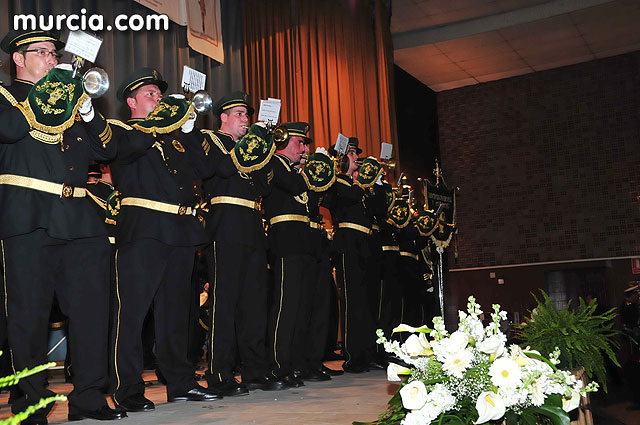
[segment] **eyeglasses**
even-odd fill
[[[55,50],[49,50],[42,48],[38,48],[40,49],[23,50],[19,51],[22,53],[32,52],[36,53],[39,57],[45,58],[49,55],[54,58],[54,59],[59,60],[62,58],[62,54],[59,53]]]

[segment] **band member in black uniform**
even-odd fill
[[[148,411],[154,409],[154,404],[144,396],[143,359],[141,336],[143,321],[153,302],[157,356],[160,369],[166,380],[167,401],[206,401],[220,399],[219,395],[198,385],[194,377],[194,367],[187,357],[191,277],[196,247],[205,243],[203,228],[194,212],[195,203],[194,181],[210,172],[204,165],[206,145],[199,131],[193,131],[195,117],[186,99],[161,98],[168,85],[155,69],[143,68],[136,71],[123,82],[117,93],[118,98],[131,109],[131,118],[126,124],[111,121],[119,144],[118,154],[111,167],[114,182],[122,197],[117,229],[115,262],[117,303],[113,328],[114,386],[112,395],[115,404],[129,411]],[[176,115],[164,115],[164,111],[177,109]]]
[[[304,385],[300,377],[296,378],[292,374],[295,369],[301,376],[304,363],[302,347],[308,330],[310,297],[312,285],[310,281],[314,274],[310,273],[315,263],[311,246],[309,220],[307,184],[295,166],[308,151],[307,145],[312,142],[308,136],[309,124],[304,122],[283,123],[280,128],[286,130],[284,140],[277,141],[277,150],[271,161],[274,175],[271,193],[264,201],[265,216],[269,225],[269,247],[271,269],[273,273],[272,302],[269,315],[268,344],[273,376],[283,379],[290,385],[296,387]]]
[[[93,107],[69,69],[53,69],[59,57],[57,52],[64,44],[46,31],[12,31],[1,42],[2,49],[10,55],[16,67],[16,78],[11,87],[0,89],[0,202],[0,234],[4,268],[9,343],[14,371],[46,363],[47,324],[55,291],[62,311],[69,319],[69,344],[74,361],[73,390],[69,395],[69,420],[78,420],[86,417],[105,420],[123,418],[127,413],[108,407],[103,395],[107,384],[107,345],[109,245],[105,229],[93,211],[85,190],[89,160],[107,161],[117,153],[110,126]],[[19,384],[24,396],[12,402],[12,412],[17,413],[53,393],[45,387],[45,372],[21,379]],[[54,404],[38,410],[23,423],[47,424],[46,415]],[[48,93],[34,83],[61,87],[62,92]],[[47,114],[48,109],[37,109],[30,101],[48,103],[55,116]]]
[[[370,240],[372,222],[366,212],[364,202],[365,190],[353,182],[354,172],[358,169],[357,158],[362,151],[358,146],[358,138],[349,137],[348,162],[343,174],[339,175],[332,189],[330,207],[335,233],[333,242],[334,250],[337,254],[335,259],[337,284],[343,289],[341,295],[343,324],[343,353],[345,360],[343,366],[344,372],[357,373],[368,371],[376,339],[373,318],[369,307],[367,285],[364,279],[371,255]],[[336,152],[334,147],[330,151]]]
[[[246,171],[235,170],[231,173],[217,171],[214,177],[203,182],[203,188],[210,205],[210,213],[205,217],[207,238],[212,242],[208,258],[212,259],[209,265],[210,275],[210,316],[208,343],[208,368],[205,374],[209,388],[214,388],[229,396],[248,394],[250,389],[279,390],[286,388],[285,382],[268,375],[269,365],[265,342],[267,314],[267,262],[266,241],[261,214],[261,197],[269,193],[272,174],[268,165],[272,151],[258,164]],[[233,92],[224,96],[215,103],[212,111],[220,120],[220,129],[216,131],[204,131],[211,147],[209,155],[215,164],[227,162],[237,142],[247,135],[249,117],[253,112],[248,94],[241,92]],[[242,369],[242,384],[236,380],[233,373],[237,356],[240,360]]]
[[[330,244],[327,231],[323,225],[323,217],[320,210],[321,205],[329,187],[320,191],[316,190],[308,190],[308,206],[311,231],[310,242],[314,261],[311,268],[305,273],[309,278],[310,289],[309,304],[303,308],[308,309],[308,324],[299,344],[295,349],[303,354],[303,364],[300,377],[304,380],[313,381],[321,381],[330,380],[331,376],[344,374],[342,370],[333,370],[324,366],[322,362],[325,352],[331,318],[331,291],[335,286],[330,259]],[[328,152],[323,148],[318,148],[315,154],[322,153],[328,157]],[[337,306],[337,296],[334,300]],[[298,373],[294,369],[294,376]]]

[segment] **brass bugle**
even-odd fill
[[[198,90],[193,96],[191,100],[195,110],[199,114],[203,114],[207,113],[211,110],[213,105],[213,101],[211,95],[207,92],[203,90]]]
[[[95,67],[88,70],[82,77],[82,83],[84,90],[90,98],[98,98],[105,94],[110,87],[110,83],[108,75],[104,69],[97,67]]]

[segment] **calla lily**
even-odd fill
[[[406,324],[401,324],[394,329],[393,328],[392,333],[402,332],[421,333],[427,333],[431,332],[431,329],[425,325],[416,328]]]
[[[478,424],[482,424],[492,420],[497,420],[504,416],[506,409],[502,400],[495,392],[482,392],[479,396],[475,406],[479,416],[478,420],[474,423]]]
[[[457,331],[452,333],[448,339],[445,345],[446,350],[450,353],[454,353],[459,352],[465,349],[469,343],[470,339],[469,335],[468,335],[463,332]]]
[[[393,363],[389,363],[387,369],[387,377],[388,381],[393,382],[400,382],[402,381],[399,375],[411,375],[411,369]]]
[[[413,357],[422,356],[427,356],[433,353],[429,348],[430,345],[423,333],[419,335],[424,337],[422,338],[415,334],[413,334],[408,337],[403,346],[407,353],[409,355]]]
[[[569,412],[578,407],[580,403],[580,399],[581,397],[579,392],[575,390],[571,390],[570,398],[563,397],[562,400],[562,407],[564,411]]]
[[[411,382],[400,389],[400,393],[403,405],[406,409],[413,410],[419,409],[423,407],[426,403],[428,394],[425,384],[421,381],[417,380]]]

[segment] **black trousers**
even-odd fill
[[[375,328],[369,302],[369,295],[365,278],[365,272],[368,265],[367,258],[355,252],[343,252],[338,254],[336,264],[337,283],[342,287],[341,297],[343,322],[344,326],[343,333],[343,353],[345,360],[343,367],[367,367],[372,358],[376,339]]]
[[[195,254],[195,247],[177,247],[168,245],[154,239],[141,239],[118,247],[115,256],[116,278],[116,301],[112,331],[113,363],[113,394],[116,401],[121,401],[131,396],[144,393],[144,382],[142,378],[143,364],[142,330],[145,317],[152,302],[154,317],[157,358],[160,369],[167,381],[167,392],[169,396],[185,392],[196,386],[194,365],[187,359],[191,276]]]
[[[409,257],[401,256],[400,261],[400,267],[401,271],[400,276],[403,288],[403,322],[412,326],[418,327],[426,323],[430,318],[427,318],[424,303],[424,287],[425,283],[422,278],[421,269],[419,262],[413,258]]]
[[[378,303],[376,307],[376,323],[378,328],[382,329],[386,337],[390,338],[392,329],[400,324],[402,312],[402,288],[399,277],[400,270],[400,255],[398,251],[389,250],[382,253],[382,260],[381,264],[382,274],[382,278],[378,287],[379,293],[377,299]],[[385,353],[384,347],[377,345],[376,348],[377,353]]]
[[[315,369],[321,368],[328,337],[331,308],[331,290],[334,285],[329,256],[322,253],[319,257],[315,257],[311,263],[311,268],[304,273],[311,278],[307,281],[311,284],[307,292],[307,305],[303,307],[301,321],[307,326],[301,326],[300,332],[302,336],[297,340],[298,344],[294,349],[299,352],[303,353],[302,368]]]
[[[315,265],[315,259],[310,255],[293,255],[284,257],[274,258],[270,266],[273,272],[272,292],[272,302],[269,313],[268,340],[268,350],[272,366],[272,375],[279,377],[284,376],[305,366],[303,346],[307,338],[310,318],[312,288],[315,275],[311,274]]]
[[[48,323],[54,292],[57,296],[62,312],[69,317],[68,340],[74,363],[73,390],[68,396],[70,405],[83,409],[94,410],[106,405],[104,395],[108,382],[107,370],[109,277],[109,244],[106,236],[71,240],[62,240],[49,237],[44,229],[40,229],[31,233],[5,239],[1,243],[4,267],[7,314],[7,327],[12,360],[12,369],[16,371],[46,363]],[[21,380],[18,384],[25,397],[13,402],[12,411],[16,413],[24,410],[27,406],[54,394],[45,388],[45,371]],[[35,418],[44,416],[51,409],[51,405],[35,413]]]
[[[242,365],[242,380],[252,379],[265,374],[269,368],[266,351],[267,297],[267,259],[265,250],[248,246],[214,241],[208,250],[210,280],[209,285],[210,296],[209,333],[207,337],[208,357],[207,381],[211,384],[232,377],[237,353]]]

